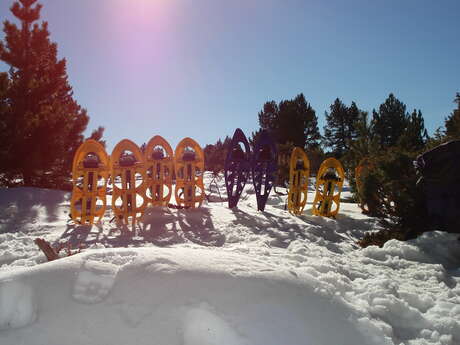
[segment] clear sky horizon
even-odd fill
[[[40,0],[43,6],[40,19],[48,22],[52,40],[58,44],[59,57],[66,57],[69,79],[76,101],[89,111],[90,121],[86,134],[101,125],[105,127],[105,137],[109,152],[121,139],[128,138],[140,145],[155,135],[161,135],[174,147],[184,137],[192,137],[203,146],[229,135],[239,126],[248,135],[258,128],[257,114],[267,100],[291,99],[302,92],[317,112],[321,133],[325,124],[324,113],[337,96],[348,105],[354,100],[360,108],[370,112],[382,104],[390,92],[406,104],[408,110],[421,109],[430,134],[444,123],[444,118],[453,111],[455,93],[460,91],[460,46],[458,42],[460,30],[460,1],[397,0],[375,1],[237,0],[229,1],[207,0],[80,0],[76,1]],[[0,19],[17,22],[9,10],[13,0],[1,0],[0,5]],[[8,67],[1,63],[0,71],[6,71]]]

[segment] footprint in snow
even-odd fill
[[[176,262],[164,257],[158,257],[146,263],[145,266],[146,271],[151,272],[171,273],[175,273],[179,268],[180,266]]]
[[[73,297],[76,301],[87,304],[91,304],[100,302],[104,300],[110,292],[113,286],[120,266],[105,262],[88,260],[83,263],[81,267],[74,285],[73,293]]]

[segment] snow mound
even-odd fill
[[[18,280],[16,281],[8,281],[0,282],[0,330],[6,330],[6,329],[23,327],[33,323],[37,317],[37,311],[36,298],[33,289],[29,286]]]
[[[14,345],[19,338],[27,339],[32,333],[34,344],[76,344],[76,339],[87,345],[108,343],[116,345],[130,343],[135,339],[136,344],[215,344],[240,345],[317,344],[336,344],[344,341],[350,344],[379,344],[361,333],[355,321],[358,315],[345,303],[327,298],[316,292],[311,280],[297,277],[283,269],[267,266],[257,260],[233,253],[216,254],[214,250],[181,248],[171,249],[140,248],[135,250],[105,250],[90,254],[81,254],[24,271],[18,277],[33,282],[30,288],[15,281],[8,282],[7,293],[3,299],[14,300],[15,308],[10,308],[9,319],[16,321],[15,326],[29,326],[14,331],[0,332],[0,343]],[[33,289],[40,298],[39,308],[33,307]],[[58,330],[64,337],[53,337],[54,330]],[[128,261],[119,261],[120,257],[131,257]],[[38,312],[40,317],[32,324]]]

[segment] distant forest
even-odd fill
[[[460,93],[456,94],[454,101],[455,107],[452,112],[445,117],[443,126],[438,128],[432,136],[428,135],[421,110],[413,109],[411,112],[407,111],[406,105],[393,94],[389,94],[387,98],[377,109],[373,109],[371,114],[359,108],[355,101],[348,105],[344,104],[339,97],[335,99],[325,114],[326,124],[321,135],[318,125],[318,118],[316,112],[302,93],[290,100],[283,100],[278,103],[271,101],[266,102],[257,116],[260,128],[255,132],[251,133],[249,140],[251,144],[255,141],[261,130],[268,130],[276,142],[281,156],[289,155],[293,147],[300,147],[305,150],[311,162],[314,172],[325,158],[334,157],[340,160],[348,172],[352,173],[361,160],[367,157],[374,157],[379,156],[390,150],[398,150],[412,154],[414,157],[420,153],[444,142],[460,138]],[[229,135],[213,144],[205,145],[206,163],[206,170],[215,171],[221,171],[231,139]]]

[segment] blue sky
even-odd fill
[[[317,113],[321,129],[324,124],[324,113],[337,96],[347,104],[354,100],[361,109],[369,111],[379,106],[392,91],[409,109],[421,109],[430,133],[443,124],[443,119],[452,112],[455,93],[460,91],[459,1],[406,0],[402,1],[334,0],[325,1],[277,0],[82,0],[75,1],[43,0],[42,19],[48,21],[52,40],[57,42],[60,56],[67,59],[69,79],[78,102],[87,109],[91,119],[87,133],[100,125],[104,126],[109,151],[121,139],[128,138],[140,145],[155,135],[163,135],[174,147],[184,136],[192,137],[202,145],[215,142],[218,138],[233,134],[235,128],[240,127],[248,134],[258,128],[257,114],[267,100],[291,99],[302,91]],[[12,14],[8,11],[13,1],[1,0],[0,5],[0,18],[12,20]],[[6,70],[5,65],[0,65],[0,70]]]

